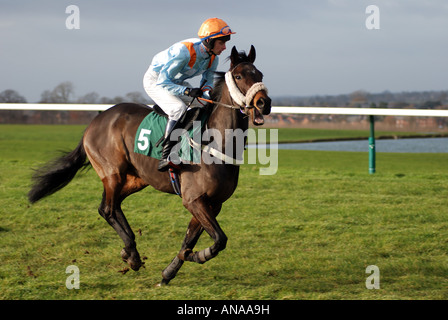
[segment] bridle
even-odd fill
[[[264,91],[268,93],[267,87],[261,82],[254,83],[244,95],[237,85],[233,76],[233,71],[238,65],[236,66],[225,74],[225,80],[232,100],[235,104],[230,105],[217,101],[201,98],[197,98],[200,100],[233,109],[239,109],[242,113],[247,115],[247,110],[255,107],[258,111],[262,111],[255,105],[250,105],[255,96],[259,91]]]
[[[259,91],[268,91],[265,85],[261,82],[254,83],[244,95],[238,87],[235,81],[232,73],[235,68],[225,74],[225,80],[233,103],[232,105],[199,97],[198,99],[202,101],[232,109],[239,110],[247,117],[249,116],[247,110],[255,107],[261,113],[260,108],[255,105],[251,105],[252,100]],[[226,164],[241,165],[244,161],[235,159],[208,145],[203,145],[197,142],[191,137],[189,141],[190,146],[197,150],[201,150],[221,160]]]

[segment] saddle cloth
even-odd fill
[[[144,118],[140,124],[135,135],[134,152],[141,154],[160,160],[161,158],[163,146],[161,142],[165,132],[165,128],[168,120],[166,116],[156,113],[158,112],[153,111]],[[196,150],[190,146],[189,139],[201,134],[201,130],[205,125],[208,119],[209,113],[201,108],[196,108],[188,111],[184,118],[180,120],[180,126],[176,126],[176,128],[186,128],[180,138],[180,148],[173,147],[172,151],[179,148],[178,153],[179,159],[187,162],[200,163],[201,151]],[[193,121],[201,121],[201,126],[193,125]],[[153,109],[157,110],[157,106]],[[175,133],[176,129],[172,132]]]

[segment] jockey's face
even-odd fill
[[[212,50],[215,55],[220,55],[225,49],[226,51],[226,41],[225,41],[218,39],[217,39],[214,44],[214,46]]]

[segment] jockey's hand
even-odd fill
[[[203,95],[203,90],[202,92],[201,88],[187,88],[184,93],[186,95],[195,98],[202,97]]]

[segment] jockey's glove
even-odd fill
[[[202,97],[203,95],[203,90],[202,92],[201,88],[187,88],[186,90],[185,88],[184,95],[186,95],[195,98]]]

